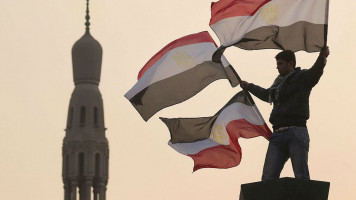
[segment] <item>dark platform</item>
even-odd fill
[[[250,183],[241,185],[240,200],[327,200],[329,191],[330,183],[321,181],[309,180],[298,179],[290,178],[282,178],[274,180],[261,182]]]

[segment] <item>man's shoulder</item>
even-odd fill
[[[296,70],[295,75],[298,76],[305,74],[308,70],[309,69],[302,69],[299,67],[297,67]]]
[[[307,69],[302,69],[299,67],[297,67],[296,70],[289,79],[289,82],[292,82],[297,81],[303,79],[303,78],[307,71]]]

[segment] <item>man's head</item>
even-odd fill
[[[277,64],[277,68],[279,72],[280,75],[283,76],[288,75],[289,73],[294,71],[296,66],[296,60],[294,52],[293,52],[290,50],[285,50],[279,53],[275,56]]]

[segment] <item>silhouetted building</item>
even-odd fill
[[[69,106],[66,133],[63,143],[62,155],[63,157],[63,169],[62,174],[64,186],[64,200],[106,200],[106,187],[108,180],[108,161],[109,157],[108,142],[105,133],[103,105],[103,101],[98,87],[100,79],[102,56],[102,46],[91,35],[89,31],[89,2],[87,0],[86,23],[86,32],[74,45],[72,49],[73,71],[75,87],[71,97]]]

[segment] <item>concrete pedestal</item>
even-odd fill
[[[311,180],[306,180],[290,178],[282,178],[274,180],[261,182],[250,183],[241,185],[240,200],[327,200],[329,191],[330,183],[326,182]]]

